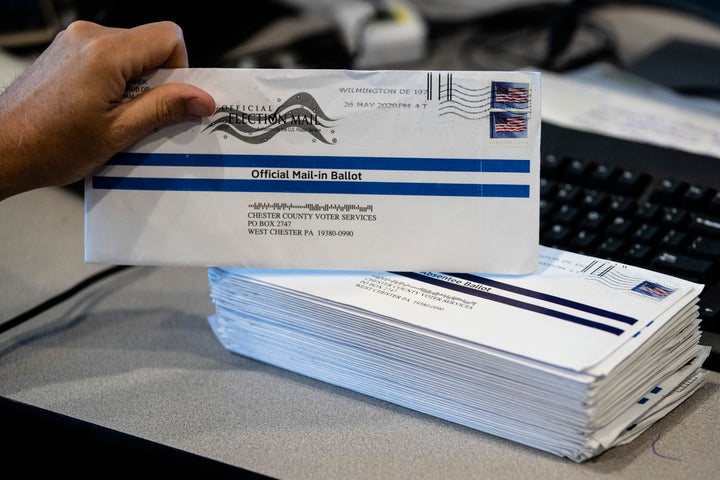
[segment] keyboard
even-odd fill
[[[544,123],[542,127],[540,202],[540,240],[543,245],[554,247],[638,266],[705,284],[700,300],[701,328],[704,334],[701,343],[712,346],[712,353],[704,367],[717,371],[720,364],[720,265],[720,158],[716,158],[568,129]]]

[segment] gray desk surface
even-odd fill
[[[390,478],[625,478],[633,480],[667,478],[715,479],[720,471],[720,458],[717,454],[720,423],[720,375],[711,371],[707,385],[636,440],[580,464],[303,377],[229,353],[218,343],[206,319],[213,311],[205,268],[136,267],[110,278],[27,323],[0,336],[0,395],[271,476],[285,479]],[[3,320],[21,312],[106,266],[83,264],[83,206],[80,198],[65,190],[52,188],[26,193],[0,203],[0,309]]]

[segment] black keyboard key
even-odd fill
[[[560,224],[569,225],[573,225],[577,220],[580,216],[581,212],[579,208],[566,204],[562,204],[558,209],[553,216],[553,221]]]
[[[633,242],[624,254],[623,259],[627,263],[637,266],[643,267],[647,267],[652,260],[653,250],[650,246]]]
[[[683,229],[690,223],[691,219],[690,213],[686,210],[674,207],[670,207],[665,210],[660,220],[663,225],[669,228],[676,229]]]
[[[710,279],[714,268],[714,263],[710,260],[693,257],[688,255],[665,252],[661,252],[650,262],[650,268],[659,272],[681,277],[691,281],[702,283]]]
[[[707,206],[707,212],[712,215],[716,216],[720,216],[720,192],[716,192],[710,199]]]
[[[594,169],[595,164],[585,159],[577,158],[571,158],[564,171],[564,180],[569,183],[575,184],[586,185],[589,181],[590,172]]]
[[[542,236],[542,240],[541,243],[546,246],[557,248],[566,248],[570,241],[572,232],[571,228],[565,225],[553,224],[547,228]]]
[[[620,196],[612,196],[610,202],[607,207],[610,213],[622,216],[629,216],[635,213],[638,207],[637,202],[634,198],[630,197]]]
[[[596,165],[594,169],[590,172],[589,185],[590,187],[606,191],[614,191],[615,181],[619,174],[619,170],[618,169],[601,163]]]
[[[555,180],[558,180],[562,178],[565,165],[568,163],[568,158],[553,154],[546,154],[541,161],[541,173],[542,177]]]
[[[594,231],[598,231],[606,225],[607,221],[607,217],[595,210],[591,210],[582,215],[579,220],[579,224],[580,228]]]
[[[668,205],[679,205],[682,197],[683,197],[689,186],[687,182],[673,179],[662,179],[650,195],[650,202]]]
[[[606,209],[609,205],[610,201],[610,197],[607,193],[595,190],[586,190],[584,195],[580,200],[580,207],[589,210],[594,210],[601,211]]]
[[[650,182],[652,177],[648,174],[629,170],[623,170],[619,176],[616,185],[615,192],[622,195],[634,196],[639,197]]]
[[[541,199],[554,199],[558,190],[558,186],[556,182],[545,178],[541,178],[540,181],[540,191],[539,189]]]
[[[686,253],[695,256],[703,257],[715,260],[720,259],[720,239],[710,237],[698,236],[689,245]]]
[[[703,212],[707,210],[710,199],[716,195],[717,191],[711,188],[699,185],[690,185],[683,195],[681,205],[685,208],[690,210]]]
[[[570,184],[562,184],[556,194],[556,198],[563,203],[574,204],[578,203],[583,194],[583,189],[578,186]]]
[[[688,227],[689,233],[702,236],[720,237],[720,221],[704,216],[698,214],[691,222]]]
[[[600,240],[598,234],[587,230],[581,230],[571,237],[569,247],[572,251],[583,254],[592,254],[594,251]]]
[[[622,216],[615,216],[612,220],[606,229],[607,234],[614,237],[626,239],[630,236],[631,232],[635,225],[633,221],[629,219]]]
[[[645,202],[640,205],[637,211],[635,216],[638,221],[646,223],[655,223],[659,221],[664,213],[663,207],[657,204],[649,203],[650,202]]]
[[[687,239],[688,235],[684,232],[675,230],[671,230],[666,233],[660,241],[660,245],[663,249],[675,252],[682,252],[687,244]]]
[[[601,242],[596,251],[595,255],[602,258],[619,261],[622,260],[627,244],[623,239],[614,237],[607,237]]]
[[[659,226],[652,224],[643,223],[639,225],[637,229],[633,232],[631,240],[632,241],[638,242],[643,244],[652,245],[654,244],[660,239],[662,232]]]
[[[540,219],[549,219],[555,211],[557,205],[553,202],[546,199],[540,198],[539,203]]]

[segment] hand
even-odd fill
[[[85,21],[76,21],[60,32],[50,45],[0,96],[0,200],[19,193],[40,187],[69,184],[86,177],[106,162],[116,153],[128,147],[158,126],[192,116],[207,116],[213,113],[216,103],[207,92],[188,84],[172,83],[156,87],[126,102],[121,102],[128,82],[155,68],[188,68],[188,57],[181,29],[173,22],[158,22],[127,29],[111,28]]]

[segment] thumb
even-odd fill
[[[129,134],[136,137],[144,134],[156,127],[191,117],[203,117],[213,115],[215,108],[215,102],[211,95],[203,90],[188,84],[180,83],[169,83],[155,87],[131,100],[125,104],[122,120],[126,127]]]

